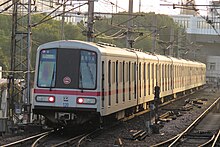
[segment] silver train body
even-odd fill
[[[72,40],[49,42],[38,47],[37,53],[33,100],[33,113],[42,115],[53,124],[58,124],[64,121],[67,123],[81,124],[95,117],[102,117],[112,116],[119,120],[127,115],[130,115],[138,111],[148,109],[150,104],[154,99],[154,88],[156,85],[160,87],[160,96],[162,103],[168,99],[173,98],[180,93],[184,93],[193,89],[197,89],[205,84],[206,65],[202,63],[165,56],[147,53],[136,50],[121,48],[116,47],[101,43],[94,43]]]

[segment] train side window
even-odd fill
[[[108,105],[111,106],[111,61],[109,61],[108,64],[108,87],[109,85],[108,96],[109,96],[108,99],[109,97],[108,101]]]
[[[165,65],[165,91],[167,91],[167,65]]]
[[[159,77],[159,72],[158,63],[154,65],[156,66],[155,69],[155,73],[156,83],[155,87],[156,85],[159,86],[158,84],[159,82],[158,78],[159,80],[158,75]]]
[[[142,93],[141,87],[142,89],[141,84],[142,86],[141,78],[142,80],[141,74],[142,76],[141,71],[141,63],[139,63],[139,97],[141,97],[141,91]]]
[[[136,76],[137,78],[136,71],[137,66],[136,68],[137,65],[135,61],[134,66],[134,70],[133,68],[134,75],[133,79],[134,77],[134,99],[136,99],[137,93],[137,81]]]
[[[162,64],[162,78],[161,91],[164,91],[164,64]]]
[[[123,61],[122,72],[122,76],[123,90],[123,103],[125,100],[125,61]]]
[[[154,93],[154,79],[155,75],[154,77],[155,72],[154,68],[154,64],[152,64],[152,71],[151,69],[152,77],[151,75],[152,79],[152,93]]]
[[[105,89],[103,88],[105,88],[104,84],[105,82],[105,78],[104,80],[105,76],[105,71],[104,67],[105,69],[104,65],[104,61],[102,61],[102,84],[101,82],[102,91],[101,95],[102,99],[102,109],[104,106],[104,93]]]
[[[112,62],[112,84],[116,83],[115,82],[115,78],[116,80],[115,75],[115,62]]]
[[[146,96],[146,63],[145,62],[143,66],[143,70],[144,82],[144,96]]]
[[[170,65],[168,65],[168,90],[170,90]]]
[[[150,63],[148,63],[148,95],[150,95]]]
[[[118,84],[119,80],[118,79],[119,75],[118,68],[118,61],[116,61],[116,103],[118,103]]]
[[[119,83],[123,82],[122,81],[122,62],[120,62],[119,67]]]
[[[134,74],[134,63],[132,63],[131,68],[131,82],[135,81],[134,80],[134,77],[133,79],[134,76],[133,77]]]
[[[128,75],[129,87],[129,100],[131,100],[131,62],[129,62],[128,69],[129,73],[128,71]]]
[[[126,77],[126,81],[129,81],[129,73],[128,75],[129,71],[128,64],[126,61],[126,73],[125,71]]]
[[[162,84],[161,83],[162,72],[161,74],[162,65],[160,64],[159,64],[159,84],[160,88]]]
[[[176,83],[177,81],[177,68],[175,64],[174,66],[174,77]],[[176,84],[174,84],[174,88],[176,88]]]

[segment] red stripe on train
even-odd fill
[[[34,93],[37,94],[59,94],[70,95],[74,95],[89,96],[101,96],[101,92],[90,92],[86,91],[80,92],[82,91],[77,91],[69,90],[71,91],[63,90],[53,90],[49,91],[51,90],[39,89],[34,89]]]

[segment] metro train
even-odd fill
[[[108,117],[114,118],[118,120],[143,110],[149,109],[149,105],[154,101],[154,86],[160,86],[160,98],[161,102],[167,101],[171,98],[175,98],[178,94],[182,94],[193,89],[197,89],[205,85],[206,81],[205,77],[206,71],[206,65],[202,63],[166,56],[145,52],[135,49],[119,48],[112,44],[87,42],[74,40],[63,40],[46,43],[40,46],[37,51],[35,77],[33,97],[33,113],[39,115],[44,116],[49,124],[57,125],[60,124],[82,124],[94,118],[102,120]]]

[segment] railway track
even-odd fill
[[[32,145],[32,147],[51,146],[49,147],[62,147],[75,146],[79,147],[80,146],[89,139],[93,135],[99,134],[98,133],[102,130],[100,129],[95,129],[97,130],[90,131],[86,133],[82,133],[78,135],[73,135],[72,137],[68,137],[68,139],[60,134],[56,134],[56,136],[53,135],[55,134],[49,134],[53,136],[47,136],[49,135],[42,136],[35,141]]]
[[[17,146],[21,146],[26,144],[30,144],[30,141],[31,143],[34,139],[39,138],[43,136],[46,136],[53,132],[55,130],[50,130],[52,131],[43,132],[45,133],[40,133],[36,135],[31,136],[26,138],[15,141],[8,144],[3,145],[0,147],[6,147]]]
[[[181,133],[170,139],[160,143],[154,145],[151,147],[167,146],[171,147],[172,146],[188,146],[186,147],[193,146],[205,146],[210,145],[214,147],[215,146],[219,145],[219,125],[215,125],[220,123],[219,122],[220,117],[219,112],[217,113],[211,113],[217,104],[219,107],[220,96],[216,101],[201,114],[190,126]],[[212,122],[209,124],[207,124],[207,122]]]

